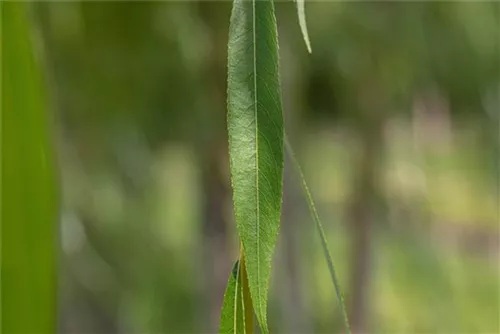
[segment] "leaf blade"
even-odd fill
[[[228,125],[230,164],[236,222],[245,257],[249,287],[255,312],[263,333],[268,332],[266,315],[268,286],[270,275],[270,265],[278,233],[281,209],[283,162],[283,122],[279,80],[277,30],[273,1],[268,0],[260,1],[234,0],[231,17],[228,50]]]
[[[245,332],[250,334],[254,332],[253,317],[253,313],[254,315],[253,309],[248,282],[246,266],[243,252],[242,250],[240,256],[241,270],[241,274],[240,278],[241,280],[240,284],[242,289],[242,296],[244,315],[244,324]]]
[[[306,47],[309,53],[312,53],[311,45],[308,32],[305,13],[305,0],[296,0],[297,9],[299,24],[304,41],[306,45]]]
[[[240,261],[238,260],[233,267],[232,271],[229,278],[224,296],[222,309],[221,312],[219,334],[229,334],[244,333],[244,314],[242,296],[242,291],[240,283]]]
[[[250,297],[244,256],[243,252],[240,252],[240,258],[234,265],[228,282],[224,296],[223,304],[221,312],[220,327],[220,333],[223,334],[249,333],[253,333],[253,309]]]
[[[19,2],[1,2],[0,3],[1,47],[1,181],[0,267],[1,271],[0,296],[0,333],[56,333],[57,293],[57,230],[58,198],[55,171],[55,161],[51,145],[41,69],[35,58],[35,50],[31,41],[30,28],[26,4]]]

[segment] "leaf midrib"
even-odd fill
[[[260,286],[260,212],[259,189],[259,155],[258,151],[259,147],[258,138],[258,108],[257,77],[257,55],[256,18],[256,0],[252,0],[252,4],[253,44],[253,67],[254,73],[253,77],[254,81],[254,104],[255,126],[255,149],[256,181],[256,229],[257,269],[257,294],[256,298],[258,303],[260,316],[263,322],[261,299]]]
[[[236,334],[237,334],[237,322],[238,318],[237,314],[238,310],[238,288],[240,271],[240,267],[241,263],[238,263],[238,267],[236,275],[235,289],[234,306],[234,313],[233,318],[234,316],[234,322],[233,333]]]

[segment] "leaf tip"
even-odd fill
[[[305,14],[305,0],[296,0],[298,17],[299,21],[299,25],[302,33],[305,44],[309,54],[312,54],[312,50],[308,32]]]
[[[305,39],[306,47],[307,49],[309,54],[312,54],[312,51],[309,39]]]

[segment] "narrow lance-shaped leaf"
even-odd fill
[[[245,333],[251,334],[254,333],[254,327],[253,323],[254,313],[250,294],[246,264],[242,248],[241,247],[240,258],[240,266],[241,274],[240,278],[241,282],[240,283],[242,291],[243,306],[244,312]]]
[[[296,0],[297,10],[298,15],[299,23],[305,44],[309,53],[312,53],[311,45],[308,32],[305,13],[305,0]]]
[[[337,298],[346,331],[346,334],[351,334],[351,331],[340,285],[326,238],[325,232],[318,214],[310,191],[301,168],[297,160],[294,152],[286,136],[285,137],[285,143],[287,152],[290,157],[293,164],[296,169],[301,182],[302,187],[305,193],[306,198],[311,216],[317,228],[320,238],[322,247],[336,293]]]
[[[248,285],[248,281],[246,278],[246,271],[244,257],[242,253],[240,256],[240,260],[236,261],[229,279],[224,296],[220,322],[220,334],[228,334],[253,333],[253,309],[249,293]]]
[[[56,333],[56,325],[57,225],[57,194],[54,170],[54,163],[48,126],[48,117],[43,91],[43,82],[39,65],[36,61],[30,34],[26,3],[0,1],[1,47],[1,202],[0,253],[1,259],[0,286],[1,290],[0,301],[1,318],[0,333]]]
[[[273,2],[269,0],[235,0],[231,16],[228,49],[228,124],[230,161],[234,208],[237,226],[244,252],[250,290],[254,309],[263,333],[268,333],[266,310],[271,261],[278,233],[282,198],[283,148],[283,129],[282,108],[279,79],[277,29]]]
[[[229,278],[224,296],[220,320],[220,327],[219,332],[222,334],[228,334],[245,333],[244,324],[244,308],[243,303],[240,273],[240,262],[236,261]]]

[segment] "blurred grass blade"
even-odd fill
[[[231,17],[228,47],[228,119],[229,149],[234,207],[237,227],[243,247],[250,291],[255,312],[263,334],[268,332],[266,310],[271,261],[275,246],[279,227],[282,195],[283,155],[283,124],[279,77],[277,29],[273,2],[269,0],[234,0]]]
[[[314,221],[321,239],[321,243],[325,258],[327,262],[332,281],[335,289],[341,313],[343,318],[346,334],[350,334],[351,331],[346,310],[340,285],[328,245],[323,227],[316,209],[314,203],[311,193],[307,184],[302,170],[297,160],[294,152],[286,136],[285,137],[285,144],[287,152],[291,159],[294,166],[295,167],[300,178],[301,184],[306,196],[307,203],[313,220]]]
[[[253,310],[249,293],[248,285],[248,281],[246,278],[246,272],[244,258],[243,254],[241,254],[240,259],[235,263],[227,285],[222,308],[220,324],[220,334],[253,333]]]
[[[312,53],[312,51],[309,37],[308,32],[305,14],[305,0],[296,0],[297,10],[299,22],[299,24],[303,37],[305,43],[308,51],[310,53]]]
[[[1,333],[56,333],[56,312],[57,204],[53,154],[51,150],[41,72],[34,56],[26,3],[1,1],[0,6],[1,16],[1,198],[0,256],[1,270],[0,298],[1,314]]]

